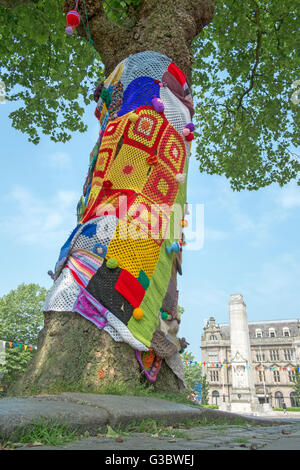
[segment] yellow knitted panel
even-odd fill
[[[167,230],[169,223],[169,205],[164,206],[156,204],[154,201],[143,195],[139,194],[136,198],[133,205],[128,210],[127,218],[131,227],[137,226],[149,237],[155,240],[156,243],[160,245]]]
[[[125,141],[125,143],[130,143],[137,146],[138,147],[141,145],[145,147],[144,150],[150,149],[149,151],[153,150],[158,143],[161,134],[163,129],[162,126],[166,126],[167,122],[165,118],[153,109],[149,107],[149,108],[139,110],[137,113],[139,115],[139,119],[135,122],[130,124]]]
[[[169,168],[174,174],[181,173],[183,170],[186,156],[186,152],[185,145],[183,138],[169,123],[160,140],[158,147],[158,157],[159,161]]]
[[[85,214],[93,203],[101,189],[102,183],[104,179],[107,179],[107,173],[114,161],[119,141],[123,134],[127,121],[127,117],[124,116],[111,121],[108,125],[103,136],[96,163],[94,170],[90,193],[85,211]]]
[[[100,125],[102,125],[104,121],[105,116],[108,110],[107,111],[107,107],[105,103],[103,103],[100,117],[99,116]]]
[[[135,234],[136,226],[128,225],[128,237],[124,239],[119,239],[119,221],[114,237],[109,244],[106,257],[111,258],[112,257],[118,260],[119,267],[128,271],[134,276],[138,278],[140,271],[143,270],[150,279],[152,275],[159,257],[160,247],[150,238],[145,238],[135,239],[131,237],[137,235]],[[142,233],[140,234],[144,236],[148,234]]]
[[[116,118],[117,119],[112,120],[108,123],[102,138],[100,149],[105,147],[114,144],[118,143],[120,139],[124,132],[124,130],[128,120],[128,115],[124,115],[124,116]]]
[[[112,167],[107,174],[106,178],[112,182],[113,188],[132,189],[138,192],[140,192],[146,183],[148,176],[149,166],[146,161],[148,154],[142,150],[135,147],[123,144]]]

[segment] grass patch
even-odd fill
[[[85,393],[110,395],[129,396],[139,396],[153,398],[159,398],[182,404],[191,405],[199,407],[200,405],[188,399],[186,393],[175,393],[159,392],[155,390],[154,386],[146,383],[137,385],[119,381],[115,381],[107,384],[103,383],[99,388],[87,388],[77,383],[75,384],[54,383],[45,390],[40,390],[34,387],[28,390],[23,396],[29,396],[43,394],[56,395],[64,392]]]
[[[289,407],[291,408],[287,408],[286,410],[292,412],[300,412],[300,408],[298,407]],[[274,408],[275,411],[283,411],[283,409],[281,408]]]
[[[99,389],[98,393],[112,395],[142,396],[152,398],[158,398],[167,400],[182,404],[192,405],[196,406],[200,406],[190,400],[186,398],[186,393],[174,393],[160,392],[156,391],[153,385],[145,384],[135,385],[134,387],[127,384],[123,382],[116,382],[105,385],[105,384]]]
[[[109,425],[108,430],[106,436],[114,437],[123,435],[124,436],[128,435],[132,433],[142,433],[151,434],[152,437],[168,437],[185,438],[186,434],[184,431],[180,430],[173,426],[169,426],[163,423],[160,423],[155,420],[151,418],[147,418],[138,423],[134,421],[124,426],[120,425],[113,430]]]
[[[24,446],[30,444],[30,446],[39,445],[47,445],[58,446],[78,439],[78,432],[74,430],[71,430],[69,426],[58,421],[50,421],[45,419],[41,419],[21,429],[17,429],[10,435],[8,437],[0,436],[0,441],[3,448],[14,448]]]
[[[249,442],[249,439],[245,438],[238,438],[233,441],[236,443],[244,444]]]
[[[44,389],[33,386],[29,388],[19,396],[25,397],[44,394],[51,395],[56,395],[65,392],[98,394],[126,396],[138,396],[163,399],[177,403],[182,404],[199,407],[212,408],[218,408],[214,405],[201,405],[187,398],[188,392],[169,393],[156,391],[153,385],[146,383],[140,384],[118,381],[107,383],[104,382],[100,387],[87,387],[79,383],[70,383],[56,382]]]
[[[217,418],[213,420],[204,417],[193,420],[189,418],[183,422],[179,422],[175,425],[168,425],[162,422],[159,422],[151,418],[144,419],[138,423],[134,421],[126,425],[120,425],[112,429],[109,425],[106,436],[114,437],[128,435],[131,433],[146,433],[156,437],[188,438],[188,430],[192,428],[203,426],[206,427],[210,426],[221,427],[223,433],[228,425],[233,426],[237,426],[249,427],[253,426],[246,421],[238,418],[229,423],[228,421],[223,418]]]

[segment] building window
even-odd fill
[[[283,394],[280,392],[276,392],[275,395],[275,408],[282,408],[283,398]]]
[[[265,361],[265,355],[263,351],[256,351],[256,361],[259,362]]]
[[[276,337],[276,333],[274,328],[269,328],[269,337],[274,337],[272,338]]]
[[[294,356],[294,351],[291,349],[287,349],[285,350],[284,351],[284,358],[286,361],[290,361],[293,360]]]
[[[209,362],[218,362],[218,352],[216,351],[212,351],[214,352],[209,352],[208,354]]]
[[[263,337],[262,330],[260,329],[256,329],[256,338],[262,338]]]
[[[216,341],[217,340],[217,336],[215,335],[211,335],[210,337],[210,341]]]
[[[214,370],[210,370],[210,381],[213,382],[218,382],[219,378],[219,376],[218,371]]]
[[[270,360],[273,361],[278,361],[279,359],[279,350],[270,350]]]
[[[290,382],[294,382],[295,374],[295,372],[291,370],[288,370],[288,377]]]
[[[296,392],[291,392],[290,395],[291,407],[299,407],[300,402],[300,398],[298,396],[297,398]]]
[[[213,391],[212,394],[212,404],[215,405],[219,405],[220,401],[220,399],[219,392],[217,391]]]
[[[274,370],[273,372],[274,382],[278,382],[276,383],[280,382],[280,372],[278,370]]]
[[[290,336],[290,332],[289,328],[285,327],[284,329],[283,327],[283,335],[284,337],[288,337]]]
[[[259,371],[259,380],[260,382],[264,382],[266,381],[265,372],[263,371]]]

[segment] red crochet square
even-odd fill
[[[115,285],[115,289],[136,309],[141,303],[145,294],[145,290],[135,277],[127,271],[123,269],[120,274],[118,279]]]

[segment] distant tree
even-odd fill
[[[201,404],[207,404],[207,398],[209,389],[209,385],[206,378],[206,375],[203,375],[202,367],[197,364],[195,366],[195,359],[192,353],[187,351],[182,354],[182,358],[184,363],[185,373],[185,378],[187,390],[190,393],[197,393],[196,386],[200,384],[201,386]]]
[[[6,362],[4,368],[4,375],[2,383],[9,384],[15,380],[20,373],[24,371],[30,359],[33,357],[34,349],[32,351],[28,348],[24,351],[24,345],[36,346],[37,342],[38,334],[43,325],[43,319],[42,306],[48,291],[37,284],[24,284],[24,283],[0,298],[0,339],[6,341],[7,343],[12,342],[18,345],[16,348],[6,346]],[[23,345],[21,350],[19,344]]]
[[[297,406],[300,406],[300,373],[298,369],[296,369],[294,379],[294,387],[293,387],[296,394],[296,398]]]

